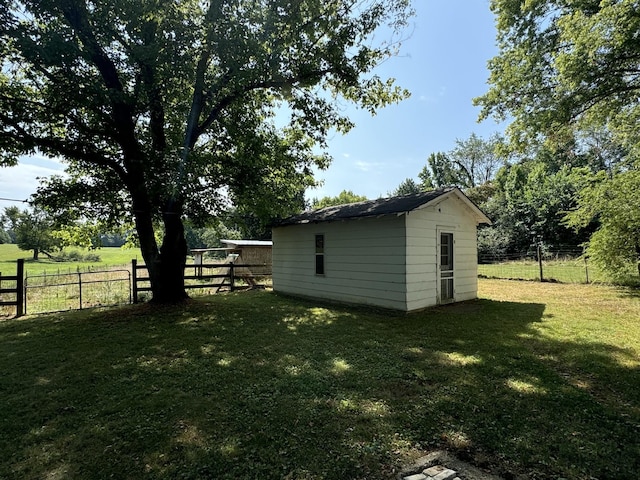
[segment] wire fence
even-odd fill
[[[548,251],[538,248],[529,252],[514,254],[492,255],[478,255],[478,275],[482,277],[495,278],[546,281],[552,281],[566,283],[588,283],[605,281],[605,275],[591,264],[580,248],[576,248]]]
[[[81,271],[65,273],[44,273],[40,275],[29,275],[25,278],[24,287],[25,308],[24,313],[32,314],[98,307],[99,306],[111,306],[131,303],[131,274],[129,268],[113,268],[108,270],[90,271]]]
[[[29,274],[24,278],[23,297],[24,313],[32,314],[127,304],[136,301],[136,292],[143,292],[138,299],[149,299],[149,287],[144,266],[133,264],[102,270],[90,270],[35,274]],[[573,248],[548,251],[538,248],[531,251],[518,254],[478,255],[478,273],[479,277],[492,278],[579,283],[606,282],[606,276],[591,264],[580,248]],[[185,285],[191,296],[216,294],[222,288],[271,286],[271,265],[236,265],[218,264],[188,265],[185,274]],[[10,293],[20,289],[15,277],[0,276],[0,317],[12,315],[17,312],[14,306],[9,305],[17,295]],[[134,275],[135,269],[144,269],[143,279]]]

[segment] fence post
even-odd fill
[[[234,263],[232,262],[230,262],[229,274],[230,280],[230,291],[233,291],[234,289],[234,280],[235,282],[234,275]]]
[[[18,317],[23,316],[26,309],[26,298],[24,288],[24,259],[17,259],[16,288],[16,299],[17,303],[16,308],[16,316]]]
[[[584,258],[585,266],[586,283],[589,284],[588,264],[588,263],[586,255]]]
[[[132,259],[132,283],[133,299],[133,303],[136,304],[138,303],[138,299],[137,278],[137,259]]]
[[[537,245],[537,253],[539,265],[540,281],[542,282],[544,281],[543,270],[541,246],[539,242]]]
[[[79,295],[79,309],[82,310],[82,282],[80,268],[78,268],[77,275],[78,275]]]

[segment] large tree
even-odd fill
[[[0,5],[0,51],[3,67],[0,76],[0,147],[3,165],[15,164],[19,155],[37,151],[66,160],[68,177],[53,179],[39,192],[38,200],[72,218],[82,216],[134,221],[143,257],[149,270],[154,300],[172,302],[186,298],[182,274],[187,253],[182,218],[203,219],[231,203],[271,215],[282,214],[299,202],[301,189],[314,183],[310,166],[326,167],[330,158],[315,153],[314,146],[323,147],[329,129],[345,132],[352,126],[333,100],[343,98],[371,111],[407,96],[405,92],[371,73],[375,66],[396,51],[398,35],[411,12],[408,0],[19,0],[1,0]],[[155,234],[159,223],[164,236],[159,246]],[[373,33],[385,25],[382,42]]]
[[[33,260],[38,260],[41,252],[51,257],[51,252],[59,250],[62,245],[62,241],[55,233],[55,221],[48,213],[40,209],[26,210],[21,211],[16,207],[6,207],[0,219],[0,225],[4,225],[11,234],[16,243],[21,250],[33,250]]]
[[[492,135],[488,141],[472,133],[469,138],[464,140],[456,139],[454,148],[445,154],[441,152],[431,153],[427,159],[427,163],[419,174],[423,189],[436,188],[454,185],[464,188],[474,188],[488,183],[492,180],[498,169],[505,161],[497,151],[504,140],[497,134]]]
[[[524,147],[533,140],[542,137],[550,140],[563,139],[568,130],[579,130],[595,125],[605,125],[630,147],[637,149],[639,145],[638,119],[640,115],[640,43],[637,38],[640,27],[640,7],[636,0],[492,0],[491,7],[497,19],[499,54],[489,62],[490,76],[490,90],[475,101],[482,106],[481,118],[494,114],[499,119],[510,119],[509,133],[516,146]]]
[[[634,198],[624,199],[629,195],[636,196],[640,186],[640,88],[640,5],[637,0],[492,0],[491,7],[497,18],[499,54],[489,62],[490,90],[475,101],[483,107],[481,118],[491,115],[512,121],[508,128],[511,145],[521,151],[543,142],[552,149],[573,142],[579,147],[585,146],[584,132],[591,140],[596,138],[592,132],[599,132],[600,142],[585,145],[592,153],[590,167],[598,164],[605,171],[594,179],[601,184],[588,187],[578,198],[578,213],[569,217],[575,226],[582,226],[594,220],[600,221],[600,228],[592,238],[589,247],[592,256],[612,265],[614,255],[617,259],[615,266],[630,259],[637,262],[640,228],[639,219],[632,207]]]

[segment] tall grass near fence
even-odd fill
[[[0,244],[0,288],[14,288],[15,284],[1,279],[1,276],[15,275],[17,259],[24,259],[26,287],[26,313],[30,314],[87,308],[106,305],[116,305],[130,302],[130,260],[141,257],[138,249],[109,247],[90,250],[75,248],[69,248],[57,253],[53,259],[41,254],[39,260],[33,260],[31,251],[20,250],[15,244]],[[0,307],[0,318],[15,315],[15,307]]]
[[[33,314],[90,308],[100,306],[110,306],[131,303],[133,298],[132,260],[137,259],[140,252],[134,249],[106,248],[89,251],[74,249],[65,250],[56,258],[68,260],[63,262],[44,257],[37,261],[27,258],[29,253],[18,249],[16,245],[0,245],[0,274],[16,276],[17,259],[25,257],[25,313]],[[210,295],[229,288],[229,265],[221,263],[198,266],[192,264],[193,259],[188,259],[188,265],[185,275],[185,284],[190,296]],[[233,285],[241,287],[271,286],[271,265],[252,265],[250,270],[245,266],[237,266]],[[16,315],[15,306],[0,306],[0,319]],[[15,281],[4,280],[0,276],[0,288],[16,288]],[[138,298],[144,301],[150,298],[149,292],[143,292]],[[140,281],[139,286],[148,289],[150,282]],[[0,301],[7,300],[10,295],[0,293]],[[88,253],[93,257],[93,261],[86,261]],[[145,269],[143,276],[148,276]],[[67,261],[74,258],[79,260]]]
[[[548,281],[556,281],[564,283],[605,283],[609,278],[593,265],[583,258],[575,259],[551,260],[542,260],[542,279]],[[541,280],[539,262],[534,259],[510,260],[507,259],[493,263],[479,263],[478,268],[478,274],[488,278],[535,280]]]
[[[579,250],[563,251],[543,252],[539,258],[536,252],[526,255],[480,255],[478,261],[478,275],[487,278],[524,280],[545,281],[568,283],[606,283],[628,285],[636,285],[640,283],[640,279],[633,275],[633,269],[629,269],[629,275],[623,275],[613,278],[599,268],[585,256],[580,254]]]
[[[25,280],[25,313],[30,314],[50,312],[126,304],[131,303],[131,273],[127,267],[116,267],[109,270],[89,271],[70,273],[34,275],[27,276]]]

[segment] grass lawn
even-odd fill
[[[137,479],[270,478],[307,479],[392,478],[397,467],[431,450],[443,448],[469,462],[505,477],[635,479],[640,468],[640,301],[637,291],[590,285],[545,284],[482,279],[479,300],[408,316],[374,310],[310,303],[262,291],[233,293],[193,300],[185,307],[158,308],[143,304],[105,311],[86,311],[2,321],[0,329],[0,478],[49,479],[133,478]]]
[[[38,260],[34,262],[32,251],[21,250],[14,244],[0,244],[0,272],[4,275],[16,275],[16,260],[20,258],[25,259],[25,270],[28,275],[32,275],[74,272],[79,268],[83,270],[90,268],[97,270],[116,265],[130,265],[133,258],[140,260],[141,256],[139,249],[130,249],[114,247],[99,248],[91,251],[75,247],[66,249],[66,251],[77,251],[85,255],[89,253],[100,257],[100,262],[58,262],[41,253]]]

